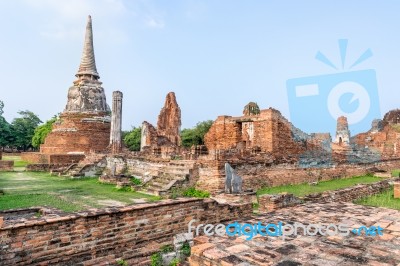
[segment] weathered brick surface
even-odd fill
[[[296,236],[278,237],[256,235],[252,240],[246,240],[246,236],[223,237],[217,236],[200,236],[201,240],[194,239],[196,245],[192,248],[193,252],[189,260],[191,265],[212,266],[257,265],[323,265],[327,266],[342,265],[399,265],[400,261],[399,247],[400,243],[399,235],[400,231],[400,211],[384,208],[374,208],[347,203],[332,203],[324,204],[310,203],[287,208],[241,220],[232,219],[229,223],[234,222],[253,224],[260,222],[264,225],[268,223],[278,224],[280,222],[287,224],[301,223],[305,225],[314,224],[346,224],[350,230],[358,228],[363,225],[370,227],[379,225],[383,230],[383,236],[366,236],[364,232],[358,235],[351,232],[346,236],[335,235],[330,237],[325,230],[313,236],[304,236],[301,228]]]
[[[98,113],[94,114],[88,113],[69,113],[65,112],[60,115],[60,119],[53,126],[52,132],[49,133],[45,140],[45,143],[41,145],[40,152],[47,154],[65,154],[73,152],[90,153],[91,151],[100,152],[106,150],[109,144],[110,136],[110,129],[111,125],[106,113]]]
[[[224,116],[219,116],[214,122],[210,129],[205,136],[205,144],[210,151],[236,149],[258,149],[263,152],[268,152],[278,159],[295,157],[308,149],[314,148],[316,141],[300,130],[296,128],[277,110],[270,108],[265,110],[261,110],[259,114],[238,117]]]
[[[300,199],[294,196],[293,194],[282,193],[278,195],[267,195],[269,194],[262,195],[258,197],[259,209],[258,209],[260,213],[271,211],[278,209],[292,206],[296,205],[300,203]]]
[[[65,170],[71,165],[69,164],[30,164],[26,166],[26,171],[39,172],[47,172],[55,170]]]
[[[247,217],[251,215],[252,209],[250,204],[238,205],[219,204],[211,199],[178,199],[146,204],[136,205],[93,211],[75,213],[62,217],[54,217],[48,216],[11,224],[7,222],[0,230],[0,265],[36,265],[40,264],[75,265],[96,265],[100,262],[114,264],[116,258],[124,258],[130,265],[145,264],[151,254],[159,250],[160,246],[164,244],[172,244],[173,236],[187,231],[187,227],[190,220],[195,219],[203,223],[218,223],[232,218]]]
[[[157,129],[158,135],[166,137],[171,143],[175,145],[180,146],[181,142],[180,132],[181,122],[181,111],[177,102],[176,97],[174,92],[169,92],[166,97],[164,107],[162,108],[158,117],[157,125]]]
[[[21,159],[30,163],[35,164],[53,164],[55,165],[59,164],[61,165],[66,164],[77,163],[84,159],[86,155],[80,154],[48,154],[29,152],[24,152],[26,153],[21,153]]]
[[[0,160],[0,171],[12,171],[14,166],[14,161],[8,161]]]
[[[335,165],[331,167],[317,168],[301,168],[294,164],[288,164],[272,165],[266,166],[264,162],[260,161],[228,161],[235,169],[238,175],[243,178],[243,188],[247,190],[250,189],[256,190],[265,187],[271,187],[283,185],[307,183],[319,181],[325,181],[337,178],[343,178],[368,174],[372,168],[384,170],[390,172],[391,170],[400,168],[400,160],[394,159],[372,164],[347,164]],[[214,161],[210,162],[202,162],[199,172],[199,177],[196,186],[200,189],[209,191],[214,193],[218,191],[223,190],[225,177],[223,161]]]

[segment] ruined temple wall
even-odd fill
[[[400,168],[400,159],[396,160],[390,160],[372,164],[357,165],[353,164],[343,164],[331,167],[319,168],[301,168],[296,165],[291,165],[287,164],[277,165],[267,167],[262,163],[254,163],[250,164],[245,162],[238,163],[230,162],[237,174],[243,178],[243,190],[251,189],[256,190],[265,187],[272,187],[284,185],[307,183],[319,181],[325,181],[339,178],[343,178],[364,175],[370,172],[370,168],[376,168],[387,171]],[[224,169],[224,162],[220,161],[203,165],[199,172],[200,173],[198,181],[196,185],[197,189],[206,190],[213,193],[221,191],[224,187],[225,174]]]
[[[106,150],[109,144],[110,134],[110,126],[109,118],[104,114],[74,113],[63,113],[53,126],[52,132],[49,133],[45,140],[45,143],[41,145],[40,152],[46,154],[58,154],[76,152],[84,153],[86,154],[92,151],[99,152]]]
[[[225,221],[248,217],[252,214],[252,208],[250,204],[234,205],[220,204],[211,199],[177,199],[152,203],[112,208],[89,212],[72,213],[62,217],[44,217],[34,218],[28,221],[22,221],[16,224],[5,224],[0,230],[0,265],[103,265],[107,264],[116,265],[116,260],[120,258],[126,261],[131,265],[150,265],[150,256],[160,250],[161,246],[168,244],[173,244],[172,240],[174,235],[187,232],[189,223],[193,218],[204,224],[215,224]]]
[[[291,156],[298,155],[306,150],[302,143],[296,142],[293,138],[292,125],[281,114],[278,110],[271,109],[261,110],[260,115],[244,116],[240,117],[220,116],[216,119],[208,132],[205,136],[205,143],[209,151],[220,150],[252,148],[259,148],[264,152],[268,152],[278,157]],[[251,134],[248,133],[250,128],[251,128]]]
[[[21,153],[21,159],[32,164],[49,164],[62,165],[66,164],[77,163],[84,159],[86,155],[80,154],[47,154],[31,152],[24,152],[26,153]]]
[[[241,133],[242,129],[239,124],[234,121],[231,116],[219,116],[215,121],[205,136],[205,144],[209,150],[219,150],[236,148],[238,144],[242,141]]]

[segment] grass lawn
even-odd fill
[[[0,189],[4,191],[4,195],[0,195],[0,210],[16,208],[22,208],[38,206],[45,206],[54,207],[66,211],[75,211],[82,210],[93,207],[98,208],[109,206],[121,206],[134,203],[134,200],[141,199],[148,201],[158,200],[158,197],[130,191],[117,190],[113,184],[103,184],[99,183],[97,178],[90,178],[74,179],[52,176],[48,173],[34,172],[0,172]]]
[[[265,188],[261,189],[257,191],[257,195],[270,194],[276,194],[284,192],[291,193],[297,196],[303,196],[314,193],[318,193],[331,190],[335,190],[353,186],[357,184],[364,184],[377,182],[383,179],[378,177],[372,176],[359,176],[355,177],[341,179],[337,179],[328,181],[322,181],[318,183],[318,184],[314,186],[307,183],[295,185],[288,185],[275,187]]]
[[[353,203],[364,205],[378,207],[384,207],[393,209],[400,210],[400,199],[394,199],[393,194],[393,187],[391,187],[391,188],[379,194],[374,195],[357,200]]]

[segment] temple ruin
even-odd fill
[[[164,157],[172,154],[176,154],[181,144],[180,130],[181,124],[181,111],[177,102],[176,97],[174,92],[169,92],[166,97],[164,107],[162,108],[158,117],[157,128],[146,121],[143,122],[141,136],[141,151],[158,155],[164,154]]]
[[[123,93],[118,91],[113,92],[112,112],[107,104],[104,90],[96,67],[93,44],[92,22],[89,15],[86,29],[83,53],[73,86],[69,88],[66,107],[40,149],[40,153],[25,153],[23,159],[31,162],[30,169],[45,169],[67,175],[79,176],[86,175],[101,175],[103,181],[127,184],[131,181],[125,177],[133,175],[143,182],[142,191],[159,195],[167,195],[172,188],[191,186],[214,193],[224,190],[224,165],[228,163],[241,179],[243,191],[268,186],[309,182],[365,173],[368,167],[382,163],[382,159],[393,160],[400,158],[400,133],[399,129],[400,111],[394,110],[386,114],[382,120],[373,120],[371,130],[351,137],[346,117],[338,117],[336,135],[333,141],[330,134],[321,132],[306,133],[291,123],[277,110],[272,108],[261,109],[256,102],[250,102],[244,106],[241,116],[222,115],[217,117],[204,138],[205,145],[194,145],[188,149],[181,145],[181,111],[174,92],[169,92],[159,114],[156,127],[146,121],[142,122],[140,152],[130,152],[124,149],[121,137],[122,105]]]
[[[67,103],[64,110],[54,124],[52,130],[46,138],[44,143],[40,147],[40,153],[33,154],[31,153],[22,155],[24,159],[32,163],[46,163],[57,164],[76,163],[82,160],[88,153],[100,153],[106,151],[110,143],[111,111],[106,101],[105,93],[96,67],[93,42],[92,20],[89,15],[87,23],[84,42],[83,52],[75,81],[68,91]]]

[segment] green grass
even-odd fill
[[[0,210],[16,208],[24,208],[38,206],[47,206],[57,208],[66,211],[75,211],[82,210],[93,207],[98,208],[105,207],[105,205],[112,206],[114,203],[122,205],[132,204],[134,199],[145,199],[149,201],[156,201],[160,198],[132,191],[117,190],[113,184],[100,184],[96,178],[90,178],[74,179],[52,176],[48,173],[36,172],[0,172],[0,189],[4,190],[4,195],[0,196]]]
[[[400,172],[400,170],[398,169],[392,171],[392,176],[397,177],[399,176]]]
[[[357,184],[364,184],[377,182],[383,179],[378,177],[372,176],[359,176],[357,177],[346,178],[320,182],[314,186],[307,183],[303,184],[295,185],[288,185],[275,187],[263,188],[257,191],[257,195],[270,194],[276,194],[284,192],[290,193],[296,196],[303,196],[314,193],[318,193],[331,190],[335,190],[353,186]]]
[[[393,209],[400,210],[400,199],[394,199],[393,194],[393,187],[391,187],[391,188],[379,194],[374,195],[357,200],[353,203],[364,205],[378,207],[383,207]]]

